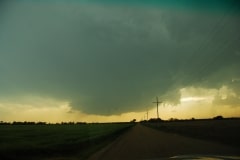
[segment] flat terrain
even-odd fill
[[[215,142],[233,146],[236,147],[240,147],[240,119],[234,118],[236,119],[230,118],[229,119],[225,119],[215,120],[211,119],[193,120],[184,120],[170,121],[166,121],[158,123],[143,123],[144,125],[163,131],[171,133],[177,133],[184,136],[196,138]]]
[[[132,160],[137,159],[135,160],[146,159],[157,159],[166,157],[170,157],[180,155],[191,155],[195,154],[214,155],[240,155],[240,148],[227,146],[222,144],[191,138],[172,133],[168,133],[164,132],[144,126],[140,124],[136,125],[122,135],[116,140],[113,143],[99,151],[95,154],[88,158],[90,160]]]
[[[59,159],[61,156],[61,159],[83,159],[94,152],[98,149],[105,145],[109,142],[113,141],[119,135],[133,125],[129,123],[116,123],[102,124],[86,124],[60,125],[56,124],[44,125],[0,125],[0,160],[22,160],[20,159],[28,160],[32,159],[36,160],[51,159]]]

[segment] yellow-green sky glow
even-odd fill
[[[127,122],[135,118],[139,121],[147,119],[147,110],[148,112],[148,118],[156,118],[156,107],[154,104],[150,104],[147,106],[145,111],[137,112],[130,112],[117,115],[101,115],[87,114],[80,112],[82,111],[73,110],[69,103],[70,102],[58,101],[56,100],[29,96],[24,98],[24,100],[21,104],[8,102],[0,102],[1,116],[2,120],[10,122],[15,121],[42,121],[54,123],[63,121],[68,122],[72,121],[76,122],[80,121],[85,122],[118,122],[120,121]],[[233,106],[217,103],[215,97],[221,97],[220,100],[225,100],[234,93],[225,86],[224,86],[219,90],[214,89],[190,88],[181,88],[181,103],[175,106],[171,106],[163,103],[163,104],[159,106],[159,114],[161,119],[167,120],[171,118],[185,119],[198,118],[211,118],[218,115],[221,115],[225,117],[240,117],[240,106]]]

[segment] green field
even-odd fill
[[[146,126],[158,129],[162,131],[175,133],[186,136],[205,140],[212,141],[218,143],[229,145],[240,148],[240,119],[227,119],[217,120],[207,119],[205,120],[188,120],[170,121],[166,121],[154,123],[144,123]]]
[[[111,141],[115,138],[121,133],[131,127],[134,124],[126,123],[111,123],[107,124],[86,124],[76,125],[78,124],[70,125],[8,125],[0,125],[0,160],[23,159],[73,159],[75,158],[84,159],[99,148]]]

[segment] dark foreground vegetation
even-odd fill
[[[126,123],[86,124],[76,124],[72,125],[66,124],[28,124],[10,124],[0,125],[0,160],[19,160],[23,159],[25,160],[32,159],[36,160],[41,159],[68,159],[68,160],[77,158],[78,159],[84,159],[101,147],[116,138],[120,134],[125,131],[129,128],[135,124],[131,123]]]
[[[157,120],[143,121],[142,123],[147,126],[150,127],[158,129],[162,131],[174,133],[190,137],[197,138],[205,140],[212,141],[223,144],[229,145],[240,148],[240,118],[223,118],[218,116],[211,119],[203,119],[197,120],[193,119],[189,120],[183,120],[171,119],[168,121]]]

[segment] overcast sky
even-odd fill
[[[170,3],[163,1],[130,1],[131,3],[115,1],[70,1],[21,1],[1,2],[0,15],[0,120],[47,120],[45,112],[51,110],[55,117],[54,121],[68,120],[69,117],[74,116],[74,120],[84,120],[83,115],[88,121],[97,117],[105,117],[105,121],[111,121],[111,116],[115,116],[114,121],[125,119],[117,116],[132,113],[142,115],[147,109],[152,110],[154,106],[153,102],[157,95],[162,102],[166,113],[169,109],[168,116],[161,114],[165,119],[175,116],[188,119],[191,115],[201,117],[212,116],[229,112],[226,116],[240,116],[240,18],[239,3],[235,1],[211,1],[211,3],[198,3],[181,1]],[[38,115],[39,119],[34,119],[29,115]],[[64,118],[63,114],[69,116]],[[187,111],[190,115],[185,115]]]

